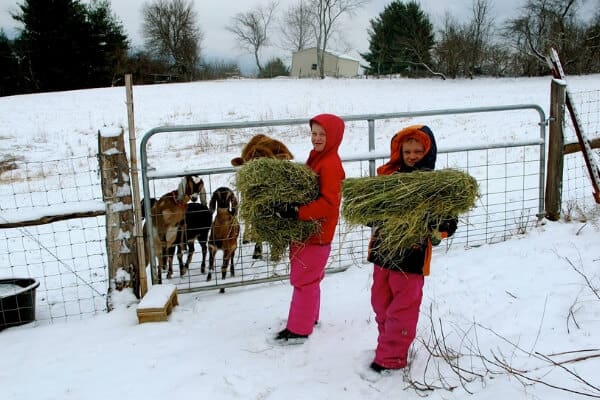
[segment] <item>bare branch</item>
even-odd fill
[[[268,31],[275,11],[278,6],[278,1],[272,1],[265,7],[260,6],[246,12],[236,14],[233,18],[231,23],[225,29],[234,34],[237,40],[238,46],[254,55],[256,65],[260,74],[263,69],[260,60],[260,51],[266,46],[270,44]]]

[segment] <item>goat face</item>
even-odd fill
[[[177,197],[178,201],[186,203],[191,199],[196,199],[199,195],[201,198],[201,202],[205,204],[206,193],[203,180],[200,176],[196,175],[187,175],[183,177],[178,186],[177,193]]]
[[[209,208],[211,213],[218,209],[227,209],[231,215],[235,216],[237,214],[238,202],[237,198],[234,193],[230,188],[224,187],[220,187],[214,191],[210,201]]]

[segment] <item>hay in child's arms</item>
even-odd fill
[[[271,260],[276,262],[280,260],[290,241],[302,242],[311,235],[317,232],[320,226],[317,221],[304,221],[278,218],[274,216],[275,209],[278,205],[287,203],[304,204],[316,199],[319,193],[318,181],[317,177],[311,169],[304,165],[289,161],[266,158],[259,158],[245,163],[236,173],[236,187],[240,194],[240,218],[245,221],[249,239],[258,242],[269,242],[271,249]]]
[[[431,227],[436,226],[442,219],[455,218],[473,208],[479,195],[479,188],[476,180],[465,172],[453,169],[444,169],[432,171],[418,171],[373,177],[349,178],[344,181],[342,192],[343,197],[342,216],[350,225],[368,225],[380,227],[382,242],[380,248],[384,252],[397,253],[402,248],[407,248],[431,235]]]

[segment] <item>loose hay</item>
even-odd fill
[[[258,242],[269,242],[271,249],[271,260],[276,262],[280,260],[286,249],[291,241],[302,242],[311,235],[317,232],[320,226],[317,221],[304,221],[278,218],[274,216],[274,210],[276,206],[286,203],[304,204],[314,200],[319,194],[318,179],[311,169],[304,165],[288,161],[265,158],[259,158],[247,162],[238,171],[236,175],[236,187],[240,194],[240,218],[245,221],[251,240]]]
[[[462,171],[451,169],[433,171],[418,171],[373,177],[349,178],[344,181],[342,192],[343,197],[342,216],[350,225],[366,225],[379,227],[381,242],[379,249],[383,254],[400,254],[402,250],[422,241],[432,233],[431,227],[438,225],[441,220],[451,217],[455,217],[471,209],[479,196],[477,180]]]

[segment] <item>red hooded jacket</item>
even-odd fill
[[[318,177],[319,189],[319,196],[313,201],[298,207],[298,219],[303,220],[318,220],[322,223],[320,232],[308,238],[304,243],[311,244],[331,244],[339,218],[342,183],[345,177],[345,173],[338,151],[342,141],[345,125],[343,120],[336,115],[328,114],[319,114],[311,119],[309,123],[312,127],[314,121],[324,128],[326,135],[325,149],[319,153],[312,149],[305,164],[312,169]]]

